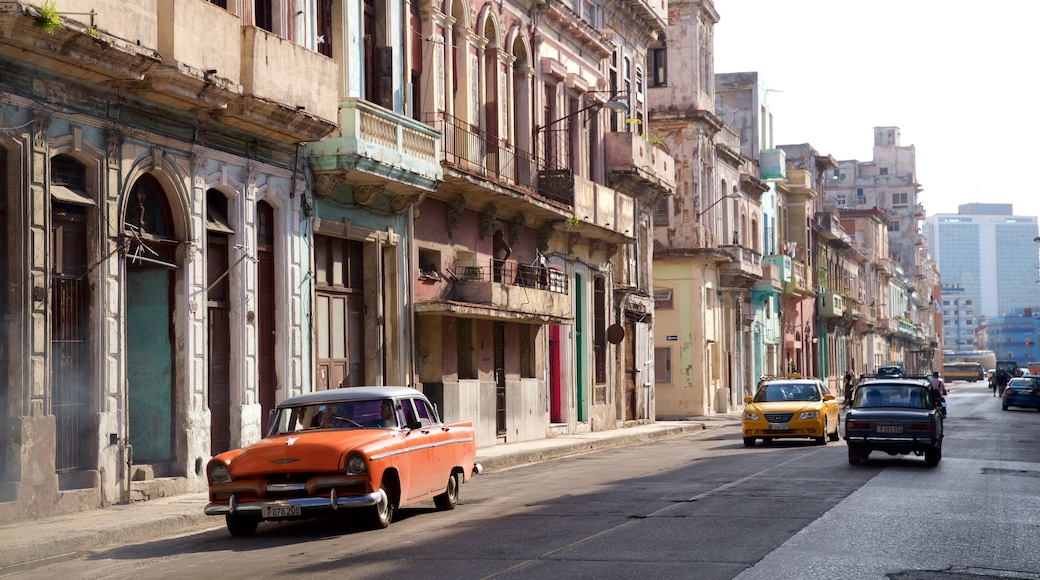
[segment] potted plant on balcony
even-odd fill
[[[463,280],[472,281],[478,281],[483,279],[483,271],[481,267],[477,266],[467,266],[462,269],[462,276]]]

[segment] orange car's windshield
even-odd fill
[[[345,402],[323,402],[278,408],[269,432],[270,436],[308,431],[336,429],[392,428],[398,427],[397,405],[392,399],[374,399]]]

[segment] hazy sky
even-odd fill
[[[1035,184],[1040,168],[1040,121],[1036,96],[1037,75],[1033,62],[1040,53],[1040,2],[1029,0],[992,0],[982,3],[929,0],[713,0],[721,21],[715,26],[715,61],[716,73],[758,71],[769,88],[783,92],[772,94],[776,144],[810,143],[818,152],[843,159],[871,160],[874,126],[899,126],[902,145],[915,145],[921,200],[928,214],[956,213],[958,205],[976,202],[1012,203],[1016,215],[1040,216],[1040,195]]]

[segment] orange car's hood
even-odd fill
[[[229,470],[234,477],[276,472],[334,472],[340,470],[347,453],[357,450],[367,459],[375,452],[400,445],[405,435],[401,432],[378,429],[354,430],[335,430],[306,432],[268,437],[247,448],[229,462]]]

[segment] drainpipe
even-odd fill
[[[408,253],[407,260],[408,271],[405,277],[406,281],[409,320],[406,326],[409,330],[409,339],[408,382],[411,387],[418,388],[416,378],[417,350],[417,336],[414,288],[415,269],[414,264],[415,244],[414,233],[415,201],[409,203],[407,218],[407,232],[408,238],[407,249]]]

